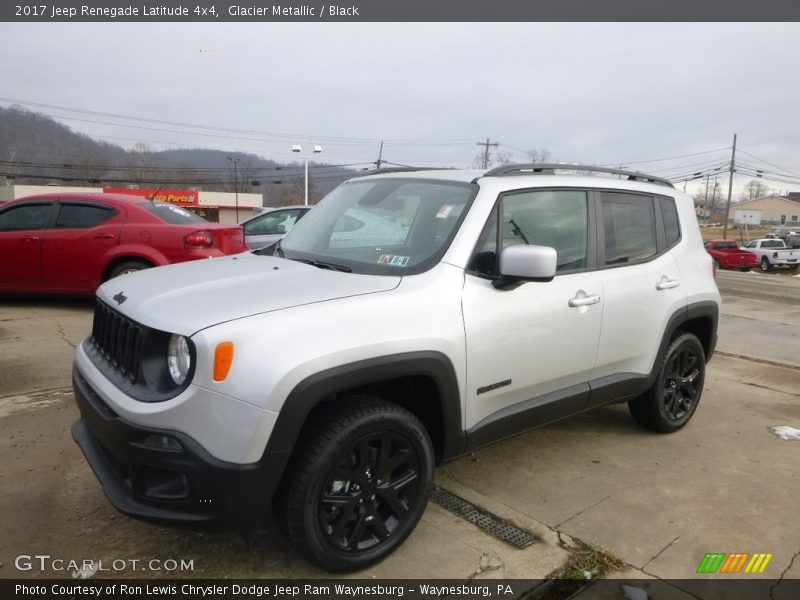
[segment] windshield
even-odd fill
[[[450,243],[478,187],[468,183],[411,179],[388,178],[348,182],[335,189],[284,237],[275,253],[290,259],[309,261],[319,266],[370,274],[408,274],[422,272],[438,262]]]

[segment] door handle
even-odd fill
[[[568,302],[569,307],[580,307],[587,306],[599,303],[601,299],[599,295],[585,295],[583,296],[578,296],[571,298]]]
[[[102,234],[96,234],[93,239],[112,239],[116,236],[113,234],[106,234],[100,233]]]
[[[670,289],[673,289],[679,286],[680,284],[679,280],[670,280],[665,277],[661,277],[663,278],[656,284],[656,288],[658,291]]]
[[[28,236],[21,239],[25,242],[37,241],[40,239],[39,236]]]

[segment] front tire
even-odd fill
[[[375,396],[362,395],[350,398],[314,416],[306,432],[298,442],[299,451],[291,462],[278,505],[289,539],[296,549],[313,563],[331,571],[350,571],[363,568],[384,558],[398,547],[411,533],[422,515],[431,492],[434,463],[432,446],[428,433],[418,419],[404,408]]]
[[[657,432],[668,433],[676,431],[681,428],[690,420],[696,409],[702,393],[705,371],[705,356],[703,347],[697,337],[689,333],[681,333],[669,344],[654,382],[650,389],[641,396],[629,402],[629,409],[633,417],[640,425]]]

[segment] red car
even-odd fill
[[[74,293],[93,293],[100,283],[124,273],[171,263],[222,256],[246,251],[242,227],[213,224],[178,206],[145,198],[120,194],[89,193],[85,194],[68,193],[31,196],[3,204],[0,208],[0,291]]]
[[[755,254],[742,250],[734,240],[720,239],[705,242],[706,251],[713,257],[716,268],[722,268],[739,269],[745,271],[749,270],[758,266],[758,259]]]

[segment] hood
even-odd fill
[[[189,262],[148,269],[109,280],[98,289],[97,296],[110,306],[146,326],[164,331],[189,336],[205,328],[230,320],[307,304],[366,294],[388,291],[398,286],[402,277],[362,275],[329,270],[286,259],[244,253],[231,256]]]

